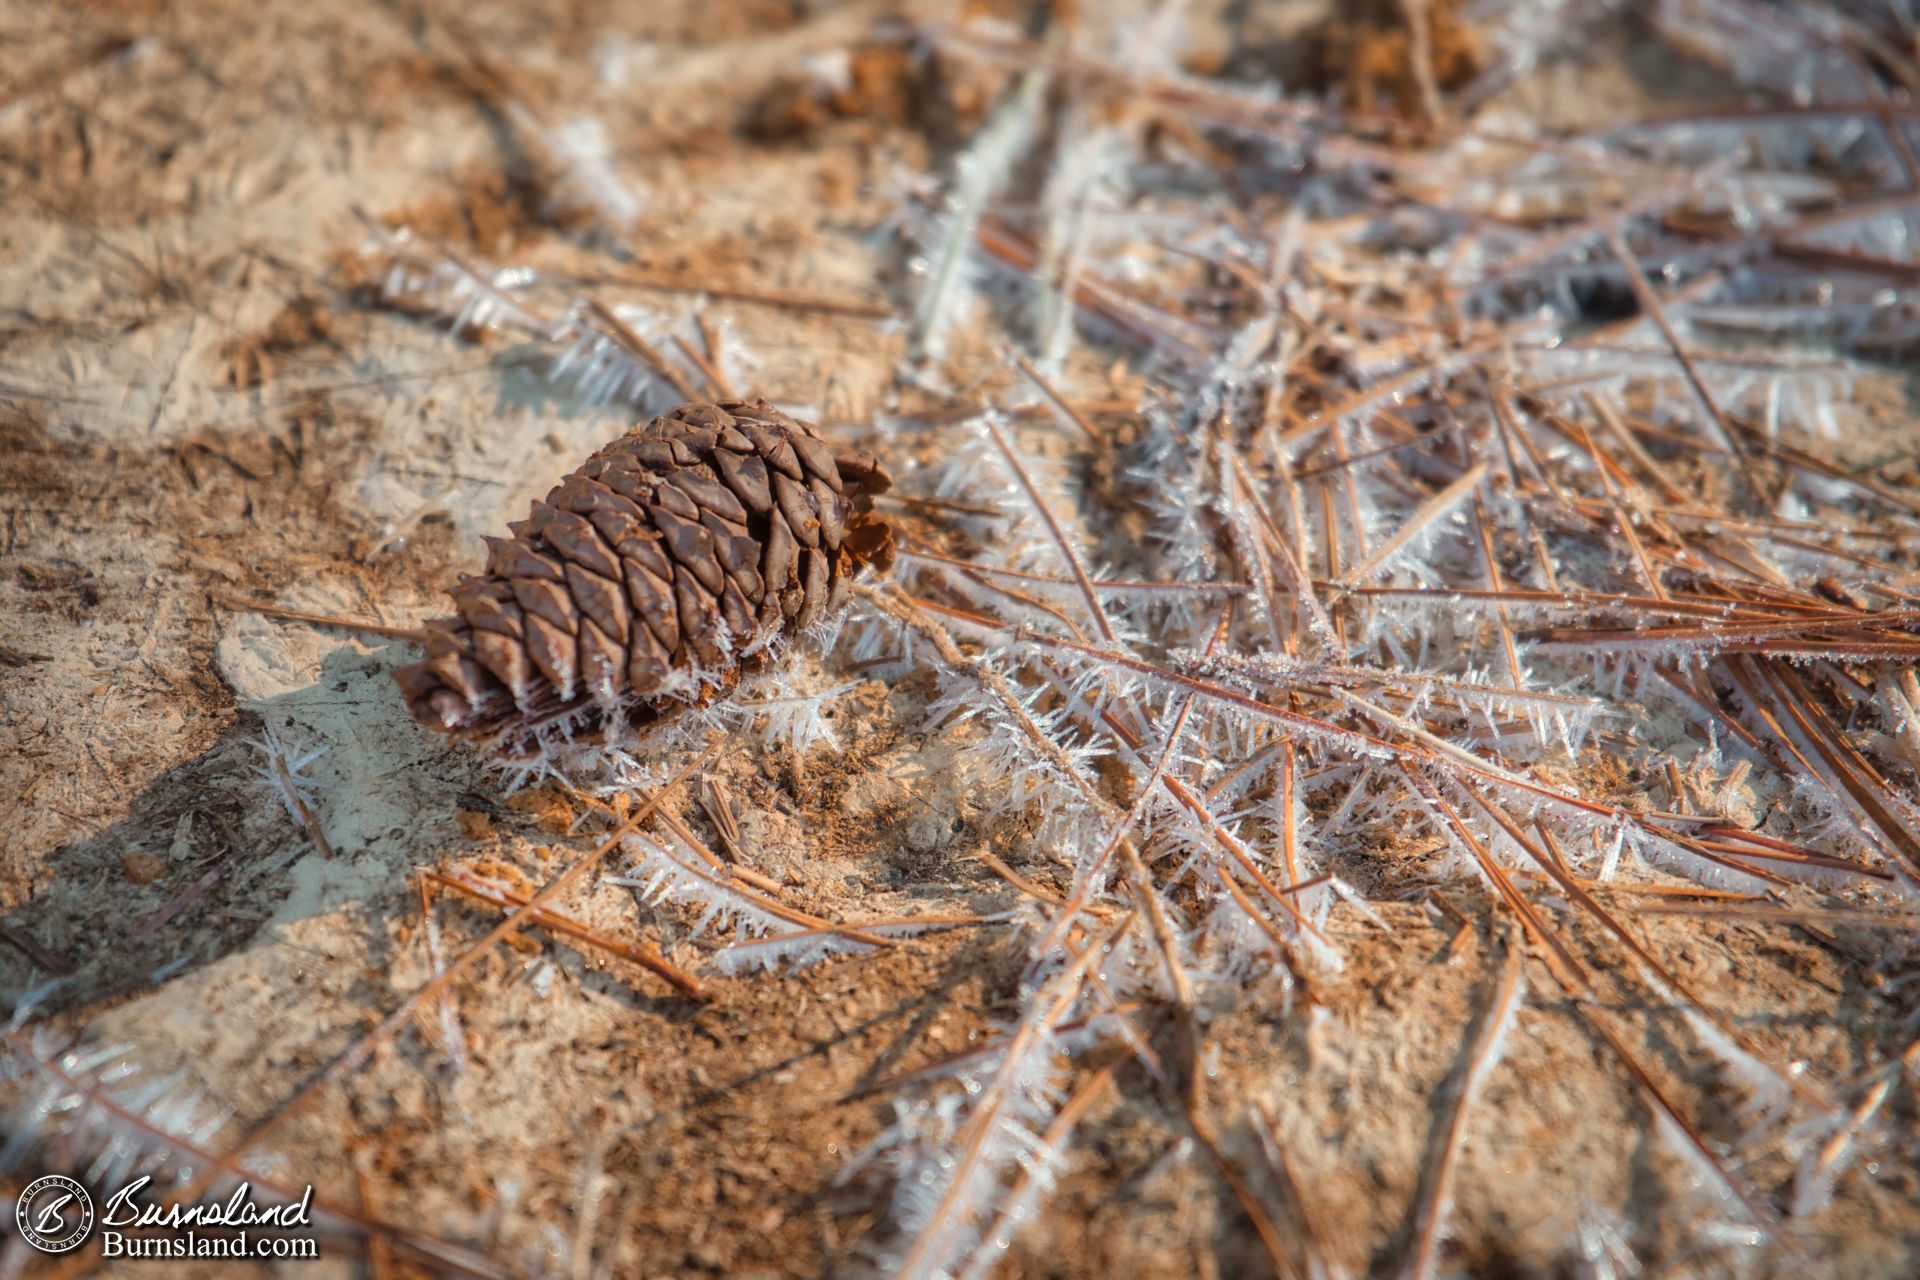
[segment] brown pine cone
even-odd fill
[[[594,739],[619,726],[644,728],[733,685],[775,638],[802,628],[844,604],[853,578],[869,563],[883,571],[892,563],[892,529],[872,512],[872,497],[890,487],[890,478],[871,455],[836,457],[814,428],[759,401],[684,405],[600,449],[511,527],[512,538],[489,538],[485,573],[465,576],[451,592],[458,616],[428,623],[427,658],[394,672],[413,716],[458,738],[493,742],[509,758],[537,754],[548,734],[570,741]]]

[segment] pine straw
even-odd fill
[[[1070,1164],[1079,1128],[1117,1091],[1155,1097],[1215,1163],[1258,1247],[1283,1277],[1334,1271],[1312,1185],[1295,1176],[1261,1100],[1209,1096],[1210,1022],[1248,1009],[1311,1020],[1344,960],[1329,921],[1420,900],[1508,940],[1440,1103],[1399,1260],[1409,1276],[1440,1271],[1464,1152],[1502,1118],[1474,1106],[1509,1037],[1554,1019],[1586,1035],[1743,1235],[1698,1238],[1698,1251],[1772,1248],[1811,1186],[1842,1178],[1901,1070],[1880,1057],[1855,1080],[1811,1080],[1686,984],[1643,940],[1643,921],[1673,911],[1831,937],[1854,928],[1904,947],[1920,877],[1918,521],[1910,490],[1840,432],[1911,446],[1910,419],[1875,419],[1838,389],[1913,351],[1912,263],[1897,255],[1920,211],[1902,86],[1916,73],[1895,40],[1854,48],[1862,19],[1819,26],[1733,0],[1654,6],[1667,38],[1773,104],[1561,135],[1477,111],[1504,67],[1447,96],[1420,73],[1421,101],[1366,115],[1171,74],[1134,42],[1026,42],[989,26],[928,28],[920,38],[1008,68],[1011,87],[975,152],[903,196],[903,226],[931,273],[914,347],[943,354],[970,318],[1012,371],[977,383],[963,355],[901,371],[903,383],[990,388],[977,412],[872,423],[878,443],[899,458],[908,549],[896,581],[867,587],[835,661],[938,678],[935,727],[967,737],[981,811],[1029,837],[1024,863],[988,858],[1025,971],[993,1038],[875,1089],[919,1100],[861,1159],[891,1179],[895,1207],[869,1242],[883,1270],[910,1276],[976,1275],[992,1265]],[[532,342],[562,389],[634,407],[732,383],[706,324],[660,320],[649,333],[596,297],[539,305],[541,282],[404,238],[374,247],[377,301],[475,337],[498,329]],[[423,1010],[494,944],[531,925],[643,965],[689,994],[702,989],[649,944],[610,938],[546,905],[636,832],[663,787],[540,894],[515,894],[448,870],[433,880],[508,915],[217,1159],[189,1190],[201,1189]],[[897,946],[879,922],[833,921],[792,907],[665,812],[636,847],[669,862],[687,912],[799,926],[772,939]],[[1693,1114],[1673,1075],[1722,1071],[1756,1100],[1741,1128]],[[1514,67],[1570,34],[1518,4],[1490,19],[1489,42]],[[1136,398],[1097,414],[1083,353],[1148,374]],[[1008,298],[1065,306],[1074,324],[1060,360]],[[1616,1014],[1629,1001],[1677,1016],[1694,1034],[1683,1051]],[[1144,162],[1171,123],[1230,144]],[[1755,1183],[1747,1154],[1806,1156],[1800,1175]],[[1623,759],[1667,783],[1659,802],[1608,770]],[[1002,291],[984,320],[967,312],[975,284]],[[1912,1135],[1881,1134],[1910,1168]]]

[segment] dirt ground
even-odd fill
[[[481,558],[480,542],[625,423],[625,414],[552,398],[500,348],[362,304],[355,255],[382,228],[406,227],[458,251],[591,281],[599,296],[675,306],[674,281],[874,303],[894,319],[714,298],[705,308],[757,356],[755,389],[851,430],[895,402],[909,296],[887,226],[894,174],[935,171],[977,117],[964,85],[917,106],[890,65],[840,109],[789,86],[810,57],[886,38],[893,6],[755,3],[55,5],[0,2],[0,786],[1,998],[59,977],[34,1018],[200,1094],[225,1117],[200,1143],[218,1151],[259,1122],[432,973],[416,870],[441,865],[505,867],[536,886],[592,845],[598,818],[550,790],[511,795],[497,769],[420,731],[391,686],[406,643],[272,619],[233,605],[244,599],[410,627],[440,611],[439,592]],[[861,1271],[892,1227],[885,1179],[848,1161],[893,1118],[891,1080],[973,1044],[1011,1000],[1025,954],[1005,931],[985,926],[781,974],[702,975],[711,999],[695,1002],[644,969],[537,929],[455,984],[456,1048],[437,1009],[287,1115],[250,1166],[339,1204],[464,1245],[508,1274],[827,1275]],[[1920,1178],[1899,1158],[1853,1168],[1829,1211],[1797,1222],[1781,1249],[1697,1255],[1693,1226],[1726,1210],[1659,1142],[1633,1089],[1544,990],[1527,1007],[1480,1107],[1501,1120],[1464,1149],[1448,1266],[1471,1276],[1756,1274],[1896,1277],[1920,1269]],[[1211,1023],[1210,1081],[1229,1157],[1258,1162],[1245,1105],[1270,1108],[1334,1265],[1360,1275],[1398,1256],[1442,1086],[1497,966],[1485,918],[1465,934],[1420,905],[1381,903],[1386,928],[1349,916],[1330,924],[1352,959],[1313,1011],[1254,1000]],[[730,790],[750,861],[800,908],[835,917],[1005,911],[1009,895],[976,854],[1024,863],[1023,842],[953,784],[955,741],[924,726],[931,681],[881,682],[829,661],[805,677],[815,689],[854,682],[834,703],[837,746],[724,749],[707,772]],[[1138,1067],[1123,1063],[1084,1123],[1060,1188],[998,1265],[1009,1276],[1260,1275],[1267,1265],[1227,1180]],[[1878,989],[1873,939],[1671,917],[1649,921],[1650,947],[1771,1054],[1835,1085],[1908,1048]],[[633,228],[614,239],[552,225],[476,65],[544,117],[595,116],[643,201]],[[1713,92],[1606,49],[1513,92],[1547,113]],[[1283,60],[1312,5],[1194,11],[1195,61]],[[571,893],[562,909],[612,938],[649,938],[680,966],[700,971],[713,945],[605,883]],[[1623,1023],[1672,1048],[1670,1085],[1694,1114],[1736,1125],[1737,1092],[1681,1052],[1691,1033],[1669,1012],[1623,1004]],[[307,769],[330,855],[318,852],[255,771],[266,732],[324,752]],[[434,906],[443,957],[481,936],[499,913],[443,895]],[[407,1274],[421,1262],[344,1246],[314,1273]],[[1636,1222],[1637,1269],[1607,1259],[1606,1223]],[[1743,1173],[1766,1188],[1791,1180],[1791,1162],[1760,1152]]]

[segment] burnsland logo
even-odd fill
[[[101,1228],[100,1249],[104,1258],[180,1258],[309,1259],[319,1257],[318,1242],[312,1235],[312,1187],[308,1187],[298,1200],[256,1205],[250,1183],[242,1182],[222,1201],[198,1204],[156,1204],[142,1200],[153,1179],[145,1176],[110,1194],[97,1218],[91,1197],[79,1181],[52,1174],[32,1182],[16,1202],[16,1223],[23,1239],[34,1249],[51,1254],[65,1253],[85,1243],[96,1224]]]
[[[16,1202],[16,1224],[22,1236],[31,1247],[49,1254],[65,1253],[83,1243],[94,1224],[94,1211],[90,1197],[82,1185],[73,1179],[59,1175],[50,1175],[33,1181],[21,1194]]]

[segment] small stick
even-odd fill
[[[697,979],[674,966],[655,948],[645,943],[625,943],[603,937],[581,922],[547,908],[538,908],[532,913],[532,923],[640,966],[662,978],[684,994],[700,1001],[711,997]],[[496,883],[481,883],[466,879],[463,875],[428,869],[422,876],[481,902],[504,910],[528,906],[529,897]]]
[[[272,757],[273,769],[282,795],[294,809],[305,833],[324,858],[333,859],[336,855],[291,775],[284,754],[275,751]]]
[[[1532,904],[1513,882],[1511,876],[1492,855],[1440,793],[1423,776],[1403,764],[1402,770],[1419,791],[1435,806],[1472,853],[1498,894],[1519,921],[1526,934],[1540,945],[1548,967],[1568,990],[1579,993],[1589,990],[1591,985],[1584,969],[1555,933],[1549,929]]]
[[[589,299],[585,309],[613,339],[652,368],[672,386],[686,400],[698,400],[699,395],[677,367],[607,307],[596,299]]]
[[[1077,427],[1095,444],[1103,443],[1101,435],[1086,416],[1057,390],[1023,354],[1009,347],[1005,353],[1015,362],[1016,366],[1071,423]]]
[[[442,1033],[447,1051],[457,1070],[465,1070],[467,1063],[467,1049],[456,1003],[448,992],[431,1003],[439,1008]],[[436,974],[443,970],[438,924],[433,912],[433,902],[428,876],[422,873],[417,882],[426,950],[431,970]]]
[[[1483,460],[1429,500],[1410,517],[1405,524],[1360,563],[1345,574],[1337,585],[1343,590],[1358,586],[1390,557],[1435,519],[1444,514],[1476,488],[1484,478],[1491,464]]]
[[[74,970],[72,964],[53,955],[29,936],[16,930],[10,925],[0,922],[0,938],[19,950],[40,967],[58,977],[69,976]]]
[[[1096,1071],[1086,1082],[1079,1086],[1054,1118],[1040,1139],[1040,1151],[1053,1151],[1063,1143],[1092,1107],[1104,1095],[1112,1081],[1115,1067],[1112,1062]],[[1022,1165],[1019,1175],[1002,1200],[1002,1208],[980,1239],[989,1243],[1011,1235],[1014,1229],[1012,1216],[1025,1199],[1029,1185],[1044,1166],[1040,1161]]]
[[[387,1240],[382,1234],[374,1233],[368,1239],[368,1262],[372,1280],[388,1280],[392,1273],[392,1260]],[[365,1214],[370,1203],[374,1200],[370,1179],[362,1159],[356,1158],[353,1162],[356,1208],[360,1213]]]
[[[1272,544],[1274,553],[1268,558],[1278,564],[1287,580],[1288,587],[1305,611],[1310,625],[1320,637],[1332,636],[1333,630],[1329,619],[1314,593],[1312,581],[1303,562],[1281,531],[1278,522],[1268,510],[1236,450],[1230,457],[1233,476],[1266,536]],[[1221,448],[1230,447],[1223,441]]]
[[[742,851],[742,836],[725,785],[716,779],[709,777],[703,779],[700,797],[702,808],[714,827],[721,853],[731,862],[738,864],[745,860]]]
[[[1029,503],[1041,518],[1061,553],[1062,558],[1083,595],[1102,638],[1110,645],[1118,641],[1085,569],[1055,517],[1042,498],[1026,469],[997,425],[989,417],[984,423],[991,437],[1026,493]]]
[[[1226,1156],[1212,1122],[1192,1103],[1186,1105],[1186,1115],[1196,1137],[1211,1156],[1251,1222],[1276,1272],[1284,1280],[1297,1280],[1300,1273],[1291,1255],[1286,1249],[1270,1217],[1237,1167]]]
[[[1505,588],[1483,502],[1476,491],[1473,500],[1475,522],[1486,566],[1489,590],[1502,593]],[[1513,687],[1520,688],[1525,682],[1516,649],[1508,606],[1503,601],[1495,605],[1498,627]]]
[[[224,606],[283,620],[384,636],[424,644],[428,633],[424,629],[395,627],[380,623],[340,616],[308,612],[223,594],[215,594],[214,599]]]
[[[652,847],[681,870],[748,903],[754,908],[806,929],[828,932],[877,948],[889,948],[896,945],[896,940],[865,932],[857,925],[842,924],[798,910],[754,891],[749,875],[765,881],[755,873],[735,874],[745,869],[728,867],[722,871],[710,871],[675,857],[668,846],[638,831],[630,834]]]
[[[987,850],[982,850],[975,853],[974,857],[1003,880],[1031,898],[1055,907],[1062,907],[1067,905],[1056,893],[1017,873],[1002,860]]]
[[[1411,1280],[1423,1280],[1432,1275],[1441,1229],[1451,1197],[1451,1185],[1464,1142],[1467,1114],[1485,1076],[1497,1060],[1500,1036],[1512,1017],[1521,988],[1521,948],[1509,945],[1500,971],[1451,1090],[1453,1096],[1445,1121],[1435,1133],[1433,1154],[1412,1229],[1407,1259],[1401,1273]]]
[[[1321,1234],[1306,1204],[1302,1183],[1287,1156],[1285,1146],[1280,1142],[1274,1118],[1264,1103],[1249,1103],[1249,1116],[1276,1180],[1286,1197],[1300,1230],[1308,1280],[1327,1280],[1335,1274],[1321,1243]]]
[[[122,946],[127,950],[135,950],[148,938],[208,891],[222,878],[237,856],[237,849],[222,856],[197,880],[174,896],[140,927],[127,937]]]
[[[1752,1194],[1725,1165],[1675,1107],[1642,1063],[1631,1052],[1615,1031],[1586,999],[1576,996],[1573,1007],[1613,1050],[1624,1064],[1655,1112],[1671,1121],[1694,1155],[1708,1166],[1761,1230],[1771,1235],[1777,1223],[1775,1216],[1757,1201]]]
[[[680,335],[674,334],[673,340],[677,348],[701,371],[716,399],[730,401],[737,398],[714,361]],[[706,333],[703,320],[702,331]]]
[[[1422,114],[1429,129],[1437,128],[1443,121],[1443,113],[1438,82],[1433,61],[1433,27],[1430,0],[1400,0],[1400,7],[1408,29],[1410,51],[1408,56],[1418,93]]]
[[[701,294],[711,298],[791,310],[818,312],[860,318],[884,320],[894,318],[898,313],[888,304],[857,299],[835,298],[801,292],[713,283],[680,277],[634,273],[621,273],[610,275],[575,275],[553,278],[571,285],[610,284],[657,292]]]
[[[1615,222],[1609,218],[1602,226],[1608,243],[1624,271],[1643,312],[1655,323],[1681,367],[1690,386],[1716,426],[1723,442],[1739,463],[1751,489],[1757,494],[1759,490],[1752,473],[1750,460],[1728,418],[1703,381],[1695,363],[1679,337],[1657,295],[1648,281],[1636,257],[1626,244]]]
[[[1158,582],[1142,580],[1096,579],[1088,579],[1095,589],[1114,591],[1213,594],[1244,594],[1252,589],[1250,584],[1238,581],[1178,582]],[[909,550],[896,553],[903,558],[921,560],[969,570],[984,576],[992,576],[1066,587],[1078,585],[1073,579],[990,565],[978,564],[925,550]]]

